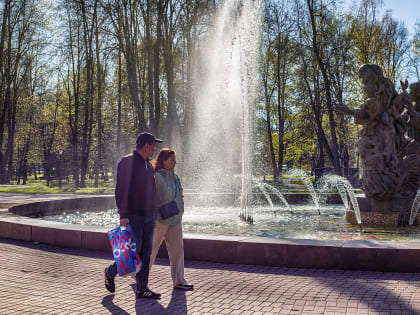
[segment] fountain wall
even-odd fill
[[[410,212],[414,200],[409,198],[401,199],[403,198],[396,198],[389,200],[378,200],[367,198],[363,196],[358,196],[357,200],[360,210],[361,219],[364,226],[404,226],[409,224]],[[346,220],[352,224],[358,224],[351,204],[349,209],[346,213]],[[419,213],[413,221],[413,225],[419,225]]]
[[[339,240],[330,241],[291,239],[272,239],[257,237],[223,236],[184,233],[184,243],[185,259],[190,260],[201,260],[224,263],[264,265],[295,268],[347,269],[366,270],[412,272],[417,272],[420,267],[420,242],[355,241]],[[31,209],[53,209],[55,205],[67,205],[72,207],[66,211],[75,210],[72,203],[64,203],[60,200],[52,200],[38,203],[34,205],[18,206],[12,207],[9,211],[0,213],[0,238],[6,238],[41,243],[70,248],[80,248],[88,250],[97,250],[109,252],[112,260],[111,250],[106,233],[107,228],[60,223],[19,216],[12,214],[19,209],[25,209],[26,213]],[[105,206],[112,202],[113,196],[103,196],[82,203]],[[163,244],[158,254],[162,257],[167,257],[166,249]],[[87,197],[81,199],[91,199]]]

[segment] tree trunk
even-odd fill
[[[97,98],[98,96],[97,105],[97,148],[98,146],[97,153],[97,157],[95,165],[95,184],[94,182],[95,187],[99,187],[99,173],[103,171],[102,150],[102,101],[103,103],[102,94],[102,67],[100,61],[100,52],[98,23],[98,19],[96,9],[96,5],[97,1],[95,1],[94,19],[95,25],[95,37],[97,73]]]
[[[186,88],[186,97],[184,109],[184,116],[183,127],[181,132],[182,136],[182,145],[183,153],[181,156],[181,163],[182,167],[181,171],[184,175],[188,171],[188,167],[186,165],[186,159],[191,149],[190,137],[192,136],[189,131],[191,130],[193,122],[194,112],[194,100],[192,92],[193,82],[192,78],[193,68],[193,58],[194,54],[193,50],[196,37],[196,30],[194,26],[195,21],[197,12],[197,2],[193,1],[193,6],[187,6],[186,7],[187,20],[190,21],[185,32],[186,50],[186,80],[185,84]],[[188,10],[193,7],[192,13]]]
[[[160,55],[162,40],[162,33],[161,26],[163,18],[163,8],[162,1],[157,1],[157,13],[158,17],[156,25],[156,41],[154,47],[154,83],[153,81],[154,87],[154,112],[149,114],[152,119],[151,122],[151,126],[152,132],[157,136],[159,132],[160,110],[161,106],[160,101],[160,87],[159,83],[160,79]],[[169,146],[171,145],[171,142],[168,142]]]
[[[121,131],[122,109],[122,71],[121,48],[119,45],[118,54],[118,89],[117,112],[117,125],[116,148],[116,153],[114,157],[113,174],[114,183],[116,183],[116,174],[117,162],[121,155]]]
[[[329,119],[329,123],[331,136],[331,140],[332,162],[335,169],[336,175],[342,175],[342,172],[339,159],[338,147],[338,143],[336,133],[336,125],[333,110],[332,103],[330,82],[323,60],[322,60],[317,42],[317,33],[314,13],[313,0],[307,0],[308,9],[310,14],[312,30],[312,38],[313,48],[316,58],[318,64],[320,68],[324,83],[325,87],[326,99],[327,110]]]
[[[272,132],[270,115],[270,102],[269,100],[267,101],[266,99],[266,110],[267,130],[269,142],[270,155],[271,159],[274,177],[275,182],[277,180],[280,172],[279,171],[276,160],[274,148],[272,136]]]
[[[8,18],[10,15],[9,9],[10,7],[10,1],[6,0],[4,4],[3,18],[2,23],[0,42],[0,184],[4,184],[5,167],[5,163],[3,154],[2,150],[3,144],[4,129],[5,125],[6,109],[7,109],[6,104],[3,100],[3,85],[5,76],[3,72],[4,54],[4,44],[6,37],[6,30]]]
[[[167,52],[165,60],[165,65],[167,81],[168,96],[167,113],[167,140],[169,145],[171,146],[173,141],[173,135],[176,123],[178,119],[176,110],[175,97],[174,73],[173,56],[171,47],[168,47],[172,44],[167,43]]]
[[[23,151],[22,154],[21,161],[22,161],[20,169],[20,174],[22,178],[22,185],[25,185],[27,181],[27,175],[28,171],[27,158],[30,146],[31,132],[29,132],[29,136],[25,138]]]
[[[7,167],[9,157],[9,153],[11,149],[9,143],[11,124],[12,126],[11,116],[12,118],[11,99],[11,89],[12,79],[11,75],[12,61],[11,51],[12,41],[12,31],[10,23],[8,25],[8,33],[7,56],[6,73],[5,77],[6,81],[6,87],[4,103],[3,111],[4,115],[2,118],[7,116],[8,139],[5,156],[2,156],[0,168],[1,178],[1,183],[4,184],[9,183],[9,173]],[[4,122],[3,120],[1,131],[0,144],[2,144],[3,140],[3,126]],[[0,152],[3,148],[0,146]]]
[[[84,121],[82,129],[82,139],[81,174],[81,178],[80,187],[86,187],[86,177],[88,170],[91,141],[91,135],[93,127],[93,81],[94,73],[93,50],[93,20],[91,27],[89,27],[86,9],[83,0],[81,3],[81,11],[82,17],[84,45],[86,50],[85,54],[86,70],[86,87],[84,105]],[[96,4],[95,2],[94,16],[96,12]]]
[[[154,103],[153,105],[154,97],[154,84],[157,83],[159,91],[159,81],[155,82],[154,83],[153,52],[154,54],[151,32],[152,21],[151,16],[151,6],[150,1],[147,1],[147,8],[145,20],[146,42],[148,48],[147,51],[147,74],[148,96],[149,122],[149,126],[152,128],[151,132],[157,132],[153,129],[155,128],[154,123],[155,119],[154,114]],[[159,78],[159,69],[158,71],[157,75]],[[159,58],[159,56],[155,56],[155,58]],[[159,94],[157,97],[159,98]]]
[[[320,155],[322,149],[322,158],[324,155],[323,147],[327,150],[328,157],[332,161],[333,159],[333,155],[331,150],[329,146],[327,138],[323,129],[322,122],[321,104],[319,87],[317,83],[317,79],[314,74],[314,83],[315,87],[313,92],[308,80],[307,68],[307,64],[303,55],[301,55],[302,59],[303,69],[303,77],[307,90],[310,100],[311,107],[314,114],[315,122],[316,122],[318,139],[320,150]],[[324,163],[323,159],[322,161],[323,165]]]
[[[69,125],[71,132],[72,158],[72,171],[75,189],[76,188],[80,187],[79,176],[79,120],[80,98],[80,81],[81,72],[80,43],[80,31],[78,26],[76,30],[76,39],[77,45],[76,49],[77,53],[77,62],[73,52],[73,26],[71,22],[70,12],[68,12],[69,30],[69,56],[71,63],[72,73],[68,72],[68,80],[69,82],[67,86],[68,104]],[[70,80],[73,91],[73,97],[70,85]],[[72,101],[74,96],[74,102]]]
[[[6,167],[4,182],[9,184],[12,175],[13,167],[14,141],[15,129],[16,121],[15,123],[16,111],[16,105],[15,101],[11,99],[10,90],[10,85],[8,85],[8,92],[6,98],[6,105],[8,109],[7,112],[7,126],[8,130],[7,141],[6,151],[5,155]]]
[[[264,64],[264,73],[263,78],[264,94],[266,110],[267,135],[269,143],[269,149],[274,178],[274,182],[278,179],[279,173],[279,169],[277,165],[277,161],[276,160],[274,147],[272,134],[271,119],[271,98],[274,91],[274,87],[270,93],[268,85],[268,78],[269,74],[268,67],[269,60],[266,60]],[[268,50],[271,48],[269,46]]]
[[[278,86],[277,93],[277,106],[279,125],[279,129],[278,133],[279,139],[278,165],[278,170],[279,176],[282,172],[282,169],[284,153],[284,141],[285,109],[285,100],[286,70],[286,66],[284,63],[281,68],[280,56],[281,58],[281,47],[287,47],[287,40],[282,46],[280,43],[281,34],[278,34],[278,40],[277,63],[277,88]]]
[[[115,1],[114,4],[108,4],[104,7],[110,18],[121,50],[125,58],[128,84],[131,102],[136,115],[136,126],[139,130],[137,131],[143,131],[147,129],[143,104],[140,101],[138,80],[137,76],[138,56],[137,50],[139,46],[138,40],[139,28],[139,17],[136,11],[139,9],[143,11],[143,4],[141,4],[137,1]],[[147,28],[148,24],[145,17],[145,27]],[[149,6],[149,0],[148,2],[147,7]]]

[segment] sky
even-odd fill
[[[412,37],[414,34],[414,26],[416,22],[416,19],[420,19],[420,0],[384,0],[384,5],[381,11],[388,10],[392,10],[392,15],[395,19],[399,21],[403,21],[409,32],[409,36]]]
[[[414,36],[414,26],[416,22],[416,19],[420,19],[420,0],[383,0],[383,7],[379,11],[379,16],[380,18],[385,14],[386,10],[391,10],[393,18],[398,21],[403,21],[408,30],[410,38]],[[345,0],[344,2],[349,5],[355,2],[353,0]]]

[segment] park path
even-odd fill
[[[110,294],[104,287],[103,270],[111,261],[111,254],[77,249],[67,249],[0,238],[0,314],[180,314],[327,314],[420,314],[420,273],[390,273],[359,271],[296,269],[243,265],[234,265],[194,261],[186,261],[186,279],[195,285],[195,290],[186,292],[171,289],[170,272],[167,260],[159,259],[151,271],[150,282],[151,289],[162,294],[162,299],[158,301],[136,299],[133,291],[134,281],[130,278],[116,278],[116,294]]]

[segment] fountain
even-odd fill
[[[252,160],[256,91],[257,81],[257,67],[260,41],[261,21],[261,10],[259,1],[251,0],[227,0],[222,5],[215,18],[214,29],[204,42],[196,67],[197,71],[194,75],[196,86],[194,116],[189,145],[188,159],[185,163],[185,169],[189,171],[188,176],[194,179],[199,191],[220,193],[233,189],[223,179],[241,174],[240,202],[241,206],[240,216],[245,220],[252,222],[253,177]]]
[[[271,208],[275,207],[274,206],[274,205],[271,198],[269,194],[265,188],[265,184],[256,179],[254,179],[253,182],[258,188],[264,196],[266,199]]]
[[[347,209],[340,206],[325,206],[306,174],[300,171],[294,172],[305,183],[315,206],[290,206],[284,195],[276,187],[253,178],[252,164],[255,90],[261,15],[259,0],[226,0],[218,12],[214,29],[203,47],[202,62],[195,74],[196,106],[192,114],[191,141],[185,150],[184,177],[192,178],[200,193],[230,195],[231,206],[216,207],[202,202],[197,208],[193,204],[194,193],[185,193],[185,213],[183,221],[185,258],[237,264],[268,265],[298,268],[321,268],[402,271],[418,271],[416,260],[419,244],[414,242],[411,249],[407,242],[400,245],[393,240],[416,241],[420,236],[420,230],[414,227],[373,229],[368,226],[362,231],[359,226],[344,221],[345,215],[350,222],[371,224],[364,204],[370,204],[370,211],[381,209],[373,203],[385,196],[412,202],[411,223],[416,222],[419,200],[418,193],[414,203],[414,195],[418,189],[418,144],[407,141],[402,128],[406,124],[419,131],[420,116],[409,104],[406,93],[382,95],[387,88],[377,75],[371,87],[370,78],[374,75],[360,72],[367,90],[377,92],[379,100],[375,100],[376,93],[367,93],[370,98],[359,110],[342,109],[356,117],[356,122],[364,125],[359,145],[364,169],[364,188],[366,194],[359,217],[353,191],[347,182],[338,177],[326,177],[325,180],[338,190]],[[16,206],[0,214],[0,237],[16,239],[67,247],[109,251],[109,242],[105,232],[120,223],[113,196],[88,197],[78,198],[73,197],[68,200],[55,200]],[[258,190],[266,198],[268,205],[258,207]],[[394,210],[393,202],[385,198],[388,211]],[[272,202],[274,194],[282,201],[280,206]],[[387,220],[385,214],[378,211],[380,223]],[[50,221],[25,217],[42,215]],[[97,208],[112,209],[97,213],[90,211]],[[419,99],[413,96],[415,88],[410,86],[413,99],[420,105]],[[407,108],[407,114],[400,111],[400,105]],[[238,211],[246,222],[238,220]],[[378,136],[372,134],[384,135],[385,140]],[[378,144],[384,148],[374,148]],[[383,259],[391,255],[393,259]],[[395,181],[399,176],[402,182]]]
[[[319,214],[320,214],[319,200],[312,183],[308,175],[303,170],[299,169],[292,169],[287,172],[287,175],[295,177],[302,179],[305,185],[309,192],[313,202],[315,205],[317,209]]]
[[[184,168],[189,171],[188,177],[194,178],[199,191],[208,193],[232,191],[232,186],[225,179],[240,174],[241,183],[240,190],[232,193],[240,193],[240,216],[245,222],[253,223],[254,186],[258,186],[272,208],[272,203],[267,196],[267,191],[275,192],[285,200],[280,192],[274,187],[257,183],[253,180],[252,157],[254,145],[253,141],[257,77],[257,66],[261,25],[261,3],[255,0],[226,0],[221,6],[215,18],[214,29],[204,42],[195,69],[195,106],[193,114],[190,142],[186,153],[188,160]],[[352,110],[344,106],[338,107],[342,112],[354,116],[355,123],[363,126],[358,144],[363,170],[362,184],[365,197],[356,197],[348,181],[336,178],[333,181],[348,209],[346,216],[349,223],[367,226],[372,225],[391,225],[408,224],[410,212],[420,182],[420,145],[418,141],[406,137],[407,130],[420,130],[420,115],[412,104],[412,99],[419,105],[420,84],[410,85],[411,97],[406,91],[408,83],[402,83],[402,93],[396,93],[393,83],[384,76],[380,66],[367,64],[360,67],[359,74],[368,98],[359,109]],[[292,171],[293,175],[301,178],[309,191],[319,215],[321,214],[318,197],[310,180],[304,172]]]
[[[417,192],[416,196],[413,202],[410,214],[409,223],[411,225],[413,225],[415,220],[417,216],[418,211],[420,207],[420,188]]]
[[[228,0],[223,3],[215,19],[214,30],[204,43],[200,54],[198,70],[195,76],[196,87],[194,117],[194,123],[191,129],[191,141],[188,146],[190,150],[185,169],[190,170],[187,176],[193,178],[198,191],[208,193],[230,192],[240,194],[240,208],[239,215],[241,219],[249,223],[253,223],[254,186],[264,195],[269,205],[273,207],[268,191],[280,199],[288,211],[293,212],[284,196],[276,187],[259,181],[253,177],[252,161],[256,89],[257,83],[257,68],[261,27],[261,9],[259,1],[251,0]],[[319,207],[312,185],[311,195],[319,212]],[[310,183],[305,173],[301,171],[300,176]],[[240,190],[236,182],[238,174],[240,174]]]
[[[361,158],[363,171],[362,186],[365,196],[357,198],[360,209],[361,219],[364,226],[375,225],[390,226],[407,225],[416,194],[420,181],[420,144],[417,140],[406,137],[407,131],[411,129],[420,130],[420,115],[413,105],[413,100],[418,105],[420,101],[420,84],[417,83],[410,85],[410,96],[406,91],[409,82],[401,82],[402,93],[397,93],[392,82],[384,76],[381,68],[377,65],[367,64],[360,67],[359,74],[368,98],[358,109],[353,110],[345,106],[340,106],[339,110],[354,117],[354,122],[363,126],[358,144],[359,153]],[[353,202],[346,216],[349,222],[353,223],[360,220],[356,216],[357,211]],[[414,222],[415,218],[409,220]]]
[[[288,211],[292,212],[292,210],[288,202],[284,196],[278,189],[273,186],[266,183],[261,182],[255,179],[253,181],[260,190],[264,193],[263,191],[266,191],[266,189],[270,190],[272,194],[273,194],[279,198],[284,206],[286,207]],[[268,194],[267,194],[269,199],[267,199],[267,200],[273,209],[274,206]]]
[[[329,191],[335,188],[337,189],[341,198],[346,209],[350,209],[350,203],[353,210],[358,225],[362,224],[361,218],[360,211],[355,193],[353,188],[350,182],[346,178],[336,175],[328,174],[321,177],[318,183],[318,188],[321,192],[325,191]],[[350,200],[349,204],[348,196]]]

